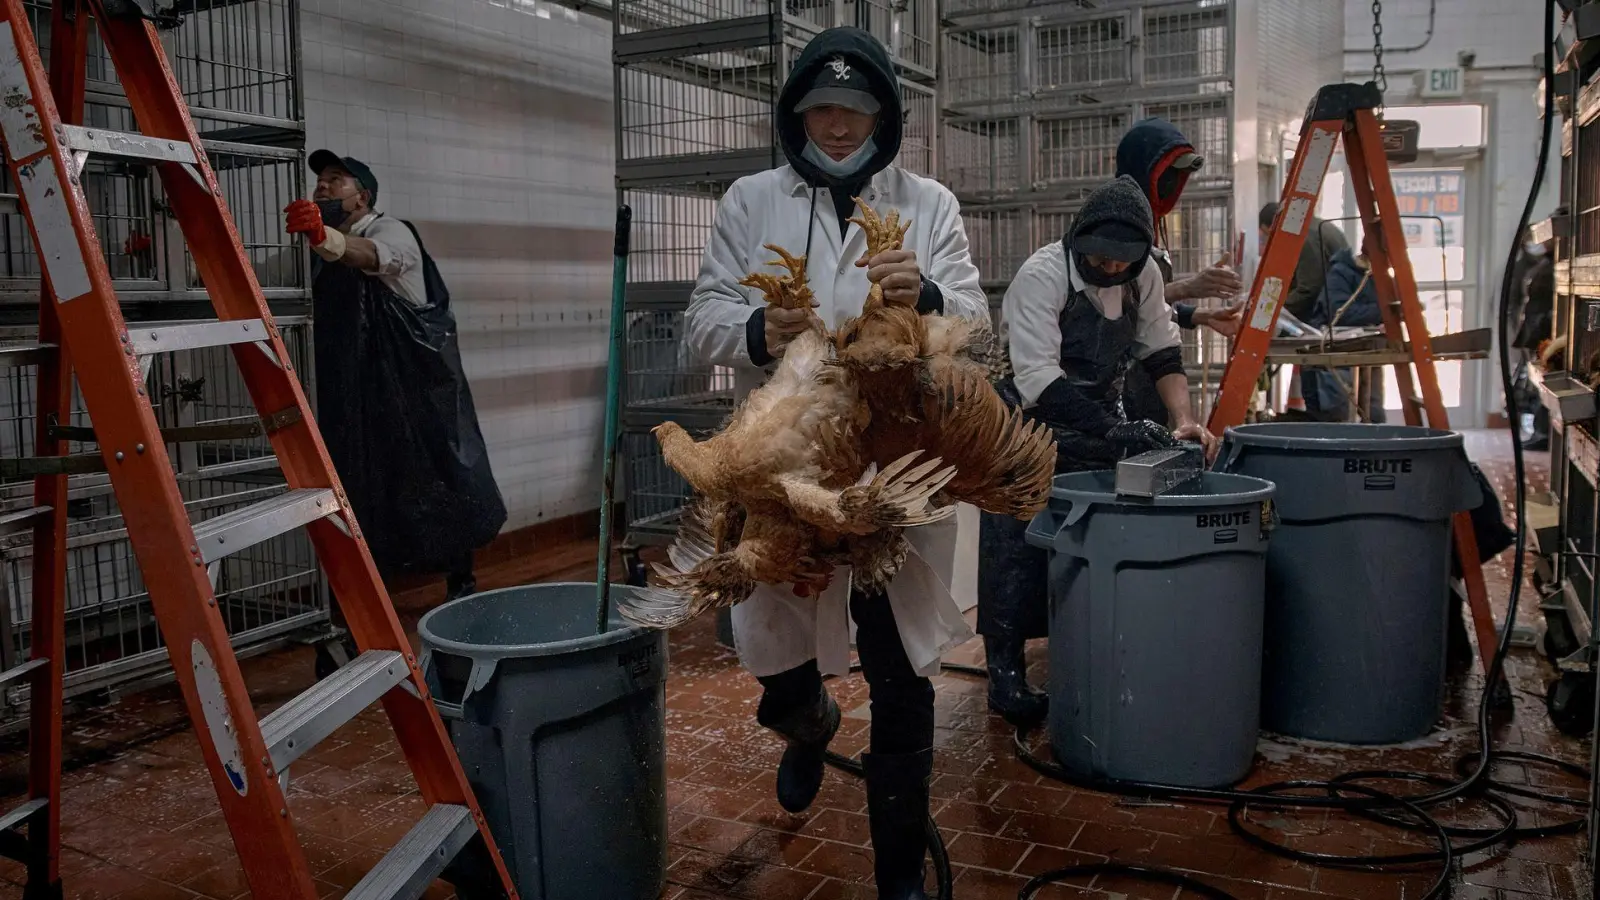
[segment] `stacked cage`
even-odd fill
[[[1593,733],[1600,714],[1596,701],[1597,636],[1593,625],[1600,619],[1600,426],[1595,387],[1600,384],[1600,75],[1594,74],[1595,42],[1585,40],[1574,45],[1556,76],[1559,120],[1551,124],[1560,136],[1559,204],[1550,218],[1532,225],[1532,238],[1553,248],[1555,262],[1553,312],[1548,339],[1527,362],[1527,374],[1549,416],[1549,494],[1529,500],[1527,538],[1534,553],[1533,576],[1546,626],[1541,647],[1560,675],[1547,685],[1546,708],[1557,727],[1574,736]],[[1591,786],[1589,818],[1589,863],[1593,874],[1600,875],[1600,781]],[[1591,763],[1600,767],[1600,743],[1593,742]]]
[[[1114,1],[1086,9],[1079,3],[1023,3],[1016,0],[950,0],[941,42],[939,91],[944,113],[940,146],[941,175],[960,199],[974,258],[996,310],[1012,275],[1035,249],[1061,237],[1087,193],[1114,176],[1116,143],[1133,123],[1153,115],[1167,118],[1180,129],[1207,161],[1164,224],[1177,273],[1192,273],[1217,260],[1233,246],[1231,143],[1233,132],[1230,4],[1207,0]],[[1228,348],[1218,334],[1185,332],[1185,353],[1196,392],[1218,378]]]
[[[772,109],[795,59],[814,34],[834,25],[855,25],[871,32],[893,50],[907,112],[899,166],[927,176],[935,173],[938,105],[933,87],[937,18],[934,3],[885,0],[618,0],[614,36],[617,201],[632,208],[632,234],[626,290],[626,351],[621,446],[625,461],[629,545],[665,543],[673,534],[688,487],[664,462],[649,429],[669,419],[700,435],[715,429],[733,411],[733,372],[692,359],[684,345],[684,318],[721,194],[738,178],[784,164],[784,154],[776,143]]]
[[[235,223],[299,373],[311,373],[308,267],[304,252],[282,230],[281,209],[306,191],[299,69],[297,0],[181,0],[158,8],[156,26]],[[72,474],[69,484],[67,586],[67,697],[98,694],[170,676],[170,665],[109,480],[104,473]],[[181,350],[150,358],[146,384],[163,428],[191,429],[168,448],[194,522],[225,513],[286,488],[229,348]],[[96,229],[130,329],[142,322],[214,318],[205,287],[150,167],[91,155],[83,180]],[[0,522],[23,521],[34,492],[29,470],[16,458],[33,456],[37,353],[34,349],[41,287],[39,263],[24,220],[10,195],[0,215],[0,456],[9,461],[0,477]],[[220,562],[213,572],[218,603],[238,652],[260,651],[290,636],[327,628],[327,590],[304,532],[294,532]],[[0,530],[0,669],[16,665],[31,652],[32,530],[15,527]],[[112,64],[96,34],[90,33],[84,125],[118,131],[138,131]],[[72,453],[95,453],[91,422],[75,393],[72,421],[64,424]],[[28,12],[42,53],[50,47],[50,3],[28,0]],[[27,688],[11,686],[0,700],[0,724],[16,720],[27,701]]]

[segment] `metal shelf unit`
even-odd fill
[[[1566,347],[1551,360],[1550,371],[1530,365],[1543,404],[1550,413],[1550,500],[1556,523],[1551,547],[1539,541],[1535,583],[1546,622],[1545,652],[1562,675],[1550,688],[1552,692],[1585,684],[1592,697],[1599,649],[1594,624],[1600,617],[1600,446],[1595,392],[1587,387],[1600,372],[1600,211],[1600,79],[1592,78],[1585,85],[1580,67],[1567,65],[1557,75],[1557,91],[1569,99],[1559,110],[1562,139],[1559,207],[1551,218],[1532,227],[1536,239],[1555,241],[1555,299],[1551,338],[1566,340]],[[1600,872],[1600,785],[1591,785],[1588,856],[1591,873]],[[1570,712],[1572,719],[1600,723],[1600,706]],[[1600,742],[1595,740],[1591,767],[1600,768]],[[1542,572],[1552,573],[1549,579],[1537,577]]]
[[[720,198],[735,179],[781,165],[785,157],[775,141],[772,107],[800,51],[816,33],[838,24],[865,27],[893,51],[907,114],[898,165],[920,174],[935,175],[939,152],[938,99],[934,84],[938,26],[935,3],[912,2],[897,17],[893,0],[619,0],[614,18],[617,201],[633,208],[633,226],[626,293],[626,344],[622,450],[625,456],[628,539],[633,544],[670,541],[687,488],[665,465],[649,429],[669,419],[702,434],[719,426],[733,410],[733,372],[692,360],[684,345],[684,315]]]
[[[306,252],[283,233],[281,208],[306,192],[298,0],[157,0],[158,30],[231,213],[303,381],[310,390],[313,354]],[[170,665],[117,504],[105,474],[79,474],[69,479],[67,696],[103,695],[172,677]],[[159,184],[150,169],[95,156],[85,171],[86,194],[128,323],[214,317],[205,289]],[[217,571],[217,595],[237,652],[248,655],[304,634],[327,631],[328,589],[305,536],[298,533],[268,542],[222,562]],[[32,454],[37,355],[27,349],[35,337],[41,286],[38,259],[16,203],[0,203],[0,458]],[[166,354],[153,359],[147,383],[164,427],[242,424],[258,420],[228,347]],[[265,437],[238,436],[169,446],[191,516],[198,521],[286,489]],[[31,527],[0,526],[0,668],[14,665],[29,653],[32,569]],[[137,132],[126,98],[97,33],[91,30],[85,126]],[[23,517],[32,500],[32,478],[0,479],[0,523]],[[28,688],[12,686],[0,693],[0,730],[24,720]],[[27,9],[42,52],[49,53],[50,7],[48,0],[27,0]],[[88,440],[74,443],[73,453],[93,453],[99,446]],[[79,404],[70,425],[93,426]],[[0,195],[15,193],[0,173]]]

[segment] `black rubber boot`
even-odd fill
[[[1031,726],[1043,720],[1048,712],[1048,696],[1034,689],[1027,683],[1024,655],[1025,642],[1021,639],[986,636],[984,640],[989,683],[988,694],[989,707],[1017,727]]]
[[[811,805],[820,789],[824,774],[824,754],[841,721],[840,708],[825,689],[819,691],[816,701],[768,722],[758,713],[760,723],[786,738],[789,744],[781,759],[777,775],[777,796],[780,804],[786,811],[796,814],[804,811]]]
[[[862,757],[867,793],[870,832],[874,857],[875,878],[879,900],[929,900],[924,888],[924,865],[928,847],[927,824],[933,751],[929,749],[917,753],[895,754],[864,753]]]

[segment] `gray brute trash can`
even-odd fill
[[[419,623],[423,671],[490,828],[524,900],[587,900],[658,897],[664,886],[667,845],[665,722],[666,632],[636,628],[613,616],[608,632],[596,634],[597,592],[594,583],[554,583],[516,587],[470,595],[428,612]],[[612,598],[631,588],[615,585]]]
[[[1273,484],[1258,479],[1210,472],[1153,500],[1124,500],[1114,495],[1114,472],[1096,471],[1057,476],[1048,508],[1029,524],[1027,541],[1049,552],[1050,645],[1049,732],[1055,755],[1066,770],[1079,777],[1206,787],[1229,785],[1246,776],[1252,766],[1258,737],[1265,558],[1272,522]]]
[[[1276,501],[1282,522],[1269,552],[1262,728],[1290,736],[1356,744],[1398,743],[1427,735],[1442,713],[1446,660],[1451,514],[1476,507],[1482,499],[1458,433],[1413,426],[1343,423],[1272,423],[1228,428],[1216,469],[1272,480],[1279,487]]]

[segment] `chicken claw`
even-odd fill
[[[765,248],[779,255],[779,259],[769,261],[767,265],[784,267],[790,274],[781,276],[768,273],[751,273],[738,283],[743,286],[753,287],[762,291],[769,305],[784,309],[811,309],[818,305],[808,284],[806,272],[807,256],[796,257],[777,245],[765,244]]]

